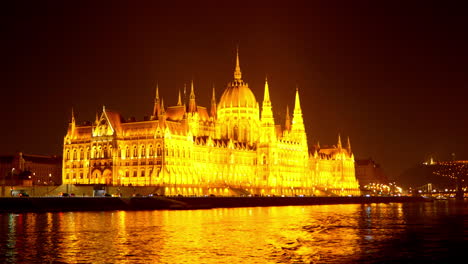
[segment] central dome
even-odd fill
[[[257,102],[255,96],[249,87],[245,83],[236,81],[229,84],[229,85],[223,93],[220,99],[219,105],[219,109],[225,108],[238,107],[250,107],[254,108],[257,106]]]
[[[243,107],[256,108],[257,106],[257,102],[255,97],[253,93],[248,86],[248,84],[242,81],[242,76],[239,64],[239,56],[237,50],[236,59],[236,65],[234,75],[234,81],[230,83],[226,89],[221,96],[218,109]]]

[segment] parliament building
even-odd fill
[[[267,196],[322,195],[360,195],[359,186],[355,176],[354,158],[349,141],[343,146],[339,136],[336,144],[330,147],[308,146],[298,89],[296,89],[294,109],[291,116],[287,108],[284,125],[275,123],[268,83],[266,79],[261,107],[247,83],[243,81],[237,54],[233,81],[229,83],[218,101],[213,90],[210,108],[197,105],[194,85],[192,81],[188,100],[182,100],[179,92],[177,105],[166,107],[157,87],[152,115],[143,121],[126,120],[117,112],[104,108],[93,123],[78,125],[73,114],[64,140],[62,177],[64,184],[121,186],[153,186],[156,194],[165,195]]]

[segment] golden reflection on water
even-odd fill
[[[231,208],[223,208],[206,210],[78,212],[15,215],[9,222],[9,230],[7,242],[17,251],[21,249],[23,254],[15,253],[15,258],[38,263],[55,261],[65,263],[278,263],[349,262],[357,258],[364,251],[368,251],[368,243],[375,243],[393,237],[403,230],[405,222],[402,204],[371,204],[369,205],[337,205]],[[27,238],[19,240],[19,235],[23,235]]]

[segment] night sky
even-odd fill
[[[381,165],[389,177],[397,179],[402,172],[432,156],[447,161],[454,152],[456,159],[468,159],[468,71],[467,10],[461,6],[432,5],[427,0],[409,5],[403,1],[345,1],[346,5],[287,1],[294,4],[281,6],[270,1],[260,4],[233,2],[188,4],[169,1],[16,1],[1,7],[1,55],[0,154],[10,154],[20,151],[33,154],[60,154],[73,107],[77,122],[92,121],[103,106],[119,111],[124,117],[135,117],[138,121],[151,114],[157,82],[166,106],[176,104],[178,91],[193,80],[198,105],[209,106],[213,84],[219,99],[228,82],[233,79],[236,46],[239,46],[240,64],[244,81],[248,82],[260,105],[263,99],[264,79],[268,77],[276,122],[283,124],[286,105],[292,110],[296,85],[299,89],[309,145],[318,141],[323,145],[336,144],[338,133],[345,140],[349,135],[356,158],[371,158]]]

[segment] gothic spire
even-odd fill
[[[339,133],[338,135],[338,139],[337,146],[340,150],[342,147],[341,137]]]
[[[71,113],[71,123],[74,124],[75,124],[75,119],[74,110],[72,106]]]
[[[285,130],[290,131],[291,129],[291,122],[289,110],[289,106],[287,104],[286,111],[286,115],[285,126]]]
[[[196,105],[194,89],[193,80],[191,82],[191,90],[189,98],[189,112],[197,112],[197,108]]]
[[[269,87],[268,82],[266,77],[265,81],[264,96],[264,98],[262,106],[261,119],[264,124],[270,125],[274,125],[274,120],[272,111],[272,107],[269,94]]]
[[[155,99],[154,102],[153,115],[151,116],[155,117],[159,115],[160,111],[160,103],[158,87],[158,82],[156,85]]]
[[[178,97],[178,99],[177,106],[181,106],[182,104],[181,97],[181,93],[179,88]]]
[[[347,140],[347,149],[349,153],[350,155],[352,151],[351,146],[350,139],[348,135]]]
[[[213,85],[212,97],[211,104],[211,116],[216,119],[217,115],[217,107],[216,103],[215,88],[214,83]]]
[[[270,102],[269,89],[269,87],[267,77],[265,77],[265,82],[264,97],[264,102],[266,101]]]
[[[239,51],[237,46],[236,55],[236,65],[234,74],[234,78],[236,81],[240,81],[242,80],[242,76],[240,68],[239,59]]]
[[[296,86],[295,104],[293,114],[292,125],[292,129],[294,130],[303,131],[305,132],[304,124],[303,121],[302,112],[301,108],[300,103],[298,88]]]

